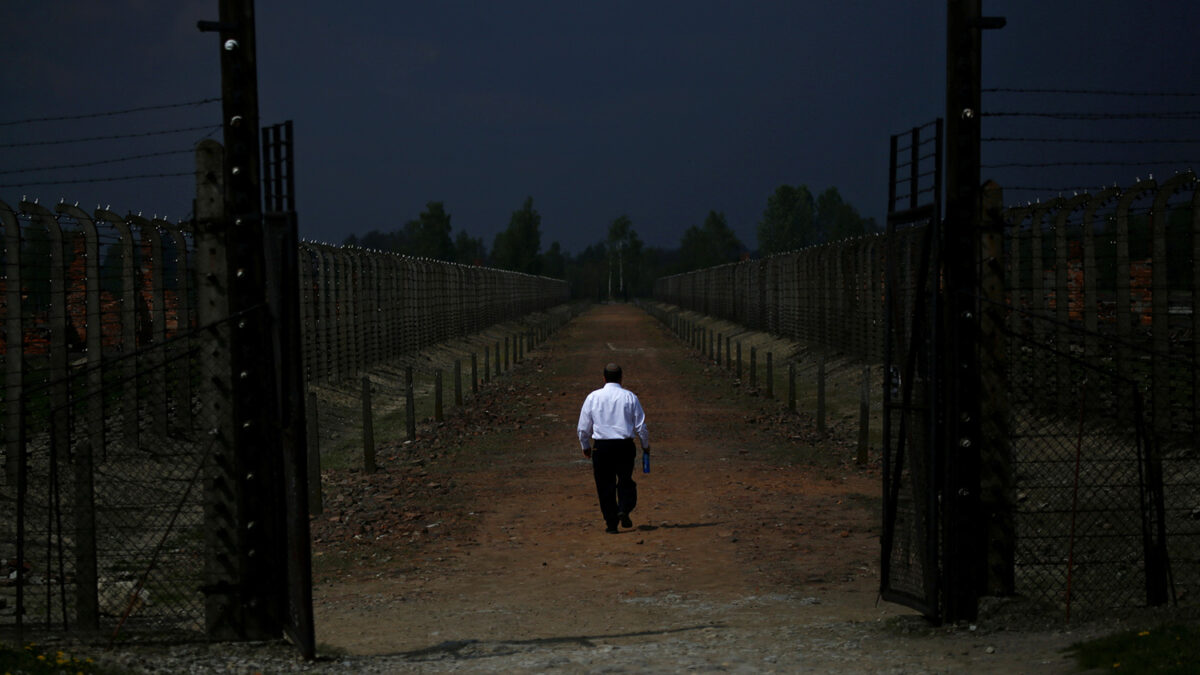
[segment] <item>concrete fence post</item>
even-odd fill
[[[435,370],[435,409],[434,414],[435,422],[440,423],[444,421],[443,414],[443,370],[439,368]]]
[[[817,406],[817,432],[823,436],[826,432],[826,363],[825,356],[822,352],[818,357]]]
[[[749,375],[750,385],[752,389],[757,388],[757,346],[751,346],[750,351],[750,360],[749,365],[750,373]]]
[[[857,464],[862,465],[867,463],[868,459],[869,430],[870,418],[870,400],[871,390],[870,386],[871,370],[870,364],[863,367],[860,403],[860,418],[858,444],[856,460]]]
[[[369,475],[377,470],[375,458],[375,444],[373,430],[372,395],[372,391],[369,377],[365,375],[361,378],[362,402],[363,453],[364,469]]]
[[[321,469],[318,412],[318,405],[316,395],[309,391],[306,396],[307,410],[306,416],[307,430],[308,452],[307,473],[308,471],[309,509],[310,515],[320,515],[323,511],[323,495],[321,481]]]
[[[406,412],[406,426],[407,438],[410,442],[416,439],[416,430],[415,407],[413,377],[413,370],[412,366],[407,366],[405,370],[405,390]]]
[[[788,408],[791,413],[796,413],[796,366],[794,362],[789,362],[788,367]]]
[[[773,354],[773,352],[766,352],[766,397],[773,400],[774,394]]]
[[[461,378],[462,380],[462,363],[461,359],[455,359],[454,364],[454,389],[455,405],[459,407],[463,405],[463,396]]]
[[[479,384],[477,354],[476,352],[472,352],[470,356],[471,384],[471,390],[473,395],[478,393]]]

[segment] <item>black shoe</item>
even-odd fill
[[[621,526],[628,528],[634,527],[629,515],[623,512],[618,514],[619,516]]]
[[[618,529],[615,525],[607,526],[605,532],[609,534],[615,534],[620,533]]]

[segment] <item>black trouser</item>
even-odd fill
[[[635,508],[637,500],[636,483],[631,479],[636,456],[636,448],[632,438],[619,440],[594,440],[592,456],[594,476],[601,510],[606,523],[610,527],[615,527],[619,520],[619,513],[629,514]]]

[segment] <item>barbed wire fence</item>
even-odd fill
[[[1088,193],[1157,177],[1160,181],[1180,173],[1200,168],[1200,138],[1195,122],[1200,119],[1200,93],[1098,89],[994,87],[984,89],[982,155],[983,173],[1003,187],[1009,206],[1028,205],[1034,202]]]
[[[980,297],[981,308],[999,318],[1001,347],[993,363],[1004,393],[991,412],[1001,417],[1011,455],[1013,515],[1016,530],[1014,590],[1053,611],[1082,615],[1154,602],[1195,603],[1200,596],[1195,561],[1200,556],[1200,459],[1196,447],[1197,395],[1200,391],[1200,315],[1194,304],[1200,285],[1200,195],[1195,174],[1183,171],[1161,181],[1146,178],[1135,183],[1003,209],[1003,300]],[[869,237],[662,278],[654,289],[660,317],[700,349],[716,349],[703,326],[730,321],[727,332],[762,331],[793,340],[817,351],[876,365],[883,345],[884,238]],[[891,244],[901,266],[911,266],[918,253],[919,227]],[[886,382],[877,368],[870,386],[877,398]],[[741,358],[722,345],[725,359]]]
[[[837,429],[841,435],[857,438],[853,461],[867,463],[871,447],[878,448],[882,425],[882,402],[879,398],[883,341],[885,236],[869,236],[809,247],[801,250],[661,278],[655,283],[654,304],[647,308],[677,334],[711,360],[725,367],[744,390],[785,402],[789,410],[809,415],[814,428],[821,437]],[[898,249],[902,255],[916,256],[915,239]]]
[[[120,215],[107,205],[88,211],[66,201],[47,207],[26,196],[13,208],[1,202],[0,367],[5,379],[0,405],[0,512],[0,572],[17,583],[0,584],[0,628],[132,632],[165,638],[203,635],[206,629],[205,548],[207,513],[204,466],[209,454],[213,388],[199,346],[228,327],[198,325],[195,223],[133,213]],[[463,357],[483,357],[474,371],[464,366],[445,390],[459,404],[570,318],[565,281],[305,242],[300,262],[305,333],[303,351],[311,403],[327,398],[309,417],[322,425],[322,439],[362,438],[371,416],[348,415],[341,429],[334,422],[348,383],[366,375],[373,384],[383,417],[413,392],[418,399],[397,435],[418,415],[441,416],[441,400],[433,401],[437,371],[429,354],[457,347]],[[59,189],[88,194],[94,184],[120,195],[117,186],[164,197],[170,204],[191,204],[197,176],[194,142],[214,135],[222,126],[198,123],[212,116],[214,98],[93,113],[0,122],[0,185],[6,188]],[[315,443],[313,468],[329,444]],[[352,407],[362,410],[361,388],[354,388]],[[407,384],[404,375],[415,366],[415,384]]]
[[[566,281],[374,251],[306,242],[301,245],[301,313],[303,323],[311,328],[304,335],[304,361],[310,399],[310,456],[321,465],[310,465],[310,504],[319,512],[320,467],[374,471],[376,440],[414,440],[419,425],[440,424],[453,407],[468,405],[474,394],[508,371],[580,309],[570,303]]]
[[[196,143],[221,131],[222,125],[211,122],[220,97],[209,97],[189,101],[161,103],[70,115],[56,115],[0,121],[0,188],[8,192],[56,192],[109,208],[102,198],[137,201],[148,207],[153,218],[164,217],[171,209],[187,205],[173,216],[189,220],[191,200],[195,190],[195,165],[192,157]],[[156,203],[144,204],[150,196]]]
[[[1192,169],[1200,165],[1200,136],[1194,132],[1200,115],[1200,93],[1114,90],[997,88],[985,90],[984,171],[1002,186],[1006,202],[1004,246],[1006,305],[998,315],[1006,342],[1008,431],[1013,470],[1016,589],[1067,617],[1144,604],[1195,603],[1200,581],[1191,562],[1200,557],[1199,462],[1196,441],[1200,317],[1195,300],[1200,284],[1195,272],[1200,255],[1200,192]]]
[[[202,558],[205,520],[196,470],[203,464],[212,421],[207,419],[205,359],[197,350],[208,327],[198,326],[194,243],[190,225],[101,210],[90,213],[64,202],[51,210],[27,200],[14,209],[0,202],[4,243],[0,284],[0,369],[6,378],[0,403],[1,464],[0,503],[6,504],[0,557],[5,575],[21,582],[0,587],[0,627],[33,619],[47,630],[125,630],[164,637],[203,631]],[[461,359],[460,368],[445,368],[445,405],[469,403],[471,394],[511,367],[572,315],[564,281],[306,242],[302,248],[304,359],[310,389],[318,403],[311,417],[322,429],[313,451],[335,457],[349,439],[360,443],[371,416],[364,421],[360,378],[366,377],[377,394],[375,416],[383,420],[410,413],[379,436],[393,441],[417,420],[442,415],[435,382],[446,353]],[[414,411],[403,410],[409,391],[417,397]],[[415,384],[405,382],[406,370],[416,368]]]
[[[2,572],[19,583],[0,587],[0,625],[21,627],[27,618],[45,627],[95,632],[103,627],[167,635],[198,630],[203,621],[200,490],[197,483],[209,426],[200,409],[193,409],[195,385],[203,376],[196,359],[194,293],[190,278],[191,226],[185,221],[169,222],[162,216],[119,215],[94,196],[100,186],[107,195],[162,194],[164,204],[190,204],[195,188],[194,143],[221,129],[210,122],[215,98],[85,113],[0,121],[0,185],[8,191],[59,191],[88,197],[100,207],[86,211],[75,204],[40,205],[36,199],[23,196],[16,209],[0,203],[4,234],[2,297],[4,391],[1,399],[4,466],[0,502],[4,503]]]

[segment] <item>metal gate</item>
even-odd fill
[[[883,524],[881,570],[881,596],[886,600],[910,606],[931,617],[939,617],[940,518],[939,491],[943,461],[937,416],[941,413],[939,301],[942,120],[938,120],[891,138],[885,291],[886,299],[884,373]]]

